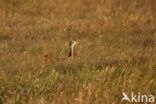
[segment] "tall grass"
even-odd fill
[[[155,0],[94,0],[25,0],[0,0],[0,103],[5,104],[121,104],[119,103],[126,104],[126,102],[121,102],[122,94],[123,91],[129,93],[131,92],[156,95],[156,18],[155,20],[156,14]],[[76,46],[74,59],[62,60],[61,59],[68,56],[68,41],[72,39],[76,40],[80,43]],[[52,58],[53,62],[49,64],[43,62],[43,57],[46,52]]]

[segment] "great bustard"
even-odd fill
[[[73,57],[74,53],[74,48],[77,43],[78,45],[78,42],[71,40],[69,44],[69,57]]]
[[[76,44],[77,44],[79,43],[73,40],[70,40],[69,45],[69,53],[68,57],[71,58],[69,57],[73,58],[74,54],[74,48]],[[45,56],[43,58],[45,59],[43,59],[45,63],[51,63],[55,62],[53,58],[47,53],[43,55]],[[60,58],[62,59],[58,59],[62,61],[67,59],[69,58]],[[56,60],[57,62],[57,59]]]

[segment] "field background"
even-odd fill
[[[126,102],[121,102],[122,94],[123,91],[129,94],[132,92],[136,93],[156,95],[156,0],[0,0],[0,103],[5,104],[129,104]],[[68,43],[70,39],[78,41],[79,43],[75,48],[74,59],[68,59]],[[52,63],[43,63],[43,57],[47,53],[53,61]],[[65,60],[61,59],[65,57]]]

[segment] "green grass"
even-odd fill
[[[156,95],[156,25],[156,9],[154,4],[155,0],[135,0],[131,1],[117,0],[49,0],[0,0],[0,103],[5,104],[129,104],[125,102],[121,102],[122,94],[123,91],[129,94],[132,92],[146,94],[151,94]],[[75,57],[72,59],[68,59],[68,43],[70,39],[78,41],[79,43],[75,48]],[[52,58],[53,62],[51,63],[44,63],[42,59],[46,52]],[[61,59],[65,57],[65,60]]]

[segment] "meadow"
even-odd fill
[[[156,0],[0,0],[0,104],[129,104],[129,102],[121,101],[123,91],[129,94],[133,92],[137,94],[139,92],[142,94],[151,94],[156,97]],[[68,44],[71,39],[75,40],[79,42],[75,47],[75,51],[73,59],[65,60],[60,60],[64,58],[68,59]],[[45,54],[48,54],[53,61],[50,63],[45,63],[43,58]]]

